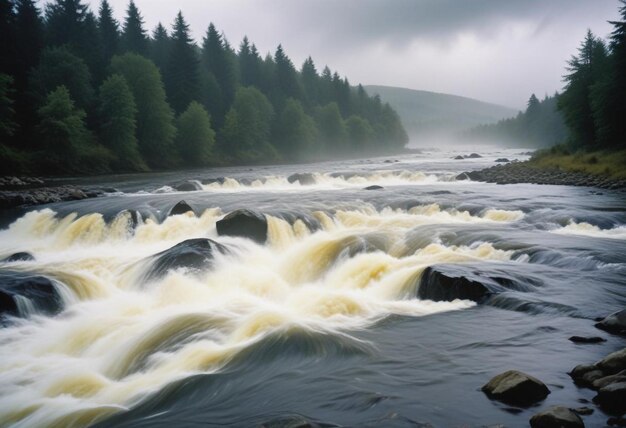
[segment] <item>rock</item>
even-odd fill
[[[569,338],[569,340],[575,343],[599,343],[606,342],[606,339],[599,337],[593,336],[595,337],[589,337],[573,336]]]
[[[4,271],[0,273],[0,315],[8,315],[24,317],[30,314],[28,310],[51,315],[58,313],[62,308],[62,300],[58,291],[54,283],[49,278],[42,276],[10,271]]]
[[[598,380],[606,376],[606,375],[603,371],[599,370],[593,370],[588,372],[583,375],[578,383],[581,385],[586,386],[592,386],[594,381]]]
[[[626,382],[615,382],[617,383],[612,383],[600,389],[593,400],[604,410],[610,413],[618,414],[622,414],[626,413]]]
[[[619,418],[615,417],[612,417],[607,420],[607,425],[612,426],[626,427],[626,418],[620,417]]]
[[[190,211],[194,213],[195,216],[195,211],[185,200],[181,200],[175,205],[171,208],[167,215],[168,217],[170,216],[184,214]]]
[[[452,159],[457,160],[461,160],[466,159],[463,156],[459,155],[458,155]]]
[[[603,359],[596,363],[596,364],[601,370],[607,374],[615,374],[625,369],[626,369],[626,348],[612,353],[607,356]]]
[[[597,328],[601,329],[610,333],[617,334],[626,335],[626,309],[618,311],[609,315],[595,325]]]
[[[216,252],[224,254],[228,252],[227,247],[213,240],[204,238],[197,238],[184,241],[164,251],[150,257],[151,261],[147,277],[150,279],[163,276],[170,270],[181,268],[200,270],[211,267]]]
[[[581,418],[574,412],[568,408],[561,406],[554,406],[534,415],[530,420],[530,424],[532,428],[583,428],[584,424]]]
[[[476,153],[472,153],[469,155],[465,157],[472,159],[477,158],[482,158],[482,156]]]
[[[174,189],[178,191],[196,191],[203,190],[203,188],[200,182],[196,180],[190,180],[183,182],[173,186]]]
[[[626,382],[626,369],[614,375],[611,375],[600,378],[592,382],[592,389],[598,390],[613,383],[622,382]]]
[[[363,189],[366,190],[380,190],[384,189],[384,187],[377,185],[372,185],[365,188]]]
[[[27,252],[19,252],[14,254],[13,254],[6,258],[2,260],[0,260],[0,262],[6,262],[4,263],[23,261],[34,261],[35,257],[31,254]]]
[[[509,159],[505,158],[499,158],[495,160],[495,162],[500,163],[507,163],[512,162]]]
[[[578,408],[572,408],[571,410],[576,413],[580,415],[590,415],[594,413],[594,409],[589,407],[580,407]]]
[[[313,174],[309,173],[297,173],[289,176],[287,179],[289,183],[294,183],[297,181],[302,185],[312,185],[316,184],[315,178]]]
[[[583,378],[586,374],[594,371],[598,371],[598,367],[594,365],[578,365],[569,373],[570,377],[578,384],[583,383]]]
[[[533,377],[518,371],[511,370],[493,377],[487,384],[482,387],[482,391],[491,398],[508,404],[522,406],[527,406],[542,400],[546,398],[550,391],[544,383]]]
[[[235,236],[248,238],[258,243],[264,244],[267,240],[268,226],[265,215],[246,209],[240,209],[230,213],[216,223],[217,232],[221,236]]]
[[[455,177],[455,178],[457,181],[470,180],[469,174],[467,172],[463,172]]]

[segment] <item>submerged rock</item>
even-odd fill
[[[4,271],[0,275],[0,315],[25,316],[29,315],[29,310],[50,315],[57,313],[62,309],[62,299],[53,281],[46,277],[38,275],[31,275],[19,272]]]
[[[384,188],[383,186],[377,185],[370,185],[372,186],[365,187],[364,190],[383,190]]]
[[[532,428],[581,428],[585,426],[580,416],[570,409],[562,406],[554,406],[534,415],[530,420],[530,424]]]
[[[216,252],[224,254],[228,252],[227,247],[215,241],[205,238],[198,238],[184,241],[160,253],[151,256],[152,262],[148,272],[148,278],[153,278],[162,276],[172,269],[185,268],[197,270],[201,270],[211,267]]]
[[[35,257],[31,254],[27,252],[19,252],[13,254],[6,258],[2,260],[0,260],[0,262],[4,262],[8,263],[8,262],[29,261],[34,261]]]
[[[184,182],[183,182],[173,186],[174,189],[178,191],[196,191],[203,190],[201,183],[195,180],[189,180]]]
[[[571,336],[569,340],[575,343],[579,343],[592,344],[606,342],[606,339],[599,337],[595,336],[593,337]]]
[[[609,315],[596,324],[594,325],[598,328],[610,333],[617,334],[626,335],[626,309],[618,311]]]
[[[302,185],[311,185],[316,184],[316,182],[313,174],[309,173],[297,173],[289,176],[287,179],[289,183],[294,183],[297,181]]]
[[[512,162],[507,158],[499,158],[495,160],[495,162],[500,163],[507,163]]]
[[[493,377],[487,384],[482,387],[482,391],[489,397],[508,404],[522,406],[527,406],[542,400],[546,398],[550,391],[544,383],[534,377],[518,371],[511,370]]]
[[[455,160],[461,160],[466,159],[462,156],[460,155],[456,155],[458,156],[454,157]]]
[[[482,158],[482,156],[476,153],[472,153],[469,155],[465,157],[472,159],[478,158]]]
[[[190,211],[194,213],[195,215],[195,211],[185,200],[181,200],[175,205],[171,208],[167,215],[170,216],[184,214]]]
[[[230,236],[245,237],[262,244],[267,241],[268,225],[265,215],[246,209],[240,209],[230,213],[216,223],[217,232],[221,236]]]

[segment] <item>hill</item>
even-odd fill
[[[518,111],[514,109],[469,98],[453,95],[404,88],[370,85],[364,87],[370,95],[379,95],[383,102],[389,103],[399,115],[412,143],[423,141],[433,138],[452,138],[460,132],[477,126],[496,122],[517,115]]]

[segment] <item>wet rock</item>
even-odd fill
[[[26,189],[18,191],[0,191],[0,208],[12,208],[21,206],[47,204],[64,201],[79,200],[100,196],[105,193],[97,189],[86,190],[71,186],[61,186],[59,187],[51,187],[30,189]]]
[[[589,407],[580,407],[578,408],[572,408],[571,410],[576,413],[580,415],[584,415],[584,416],[593,414],[594,413],[594,409]]]
[[[370,185],[372,186],[365,187],[364,190],[383,190],[384,188],[384,187],[377,185]]]
[[[461,160],[466,159],[462,156],[460,155],[456,155],[458,156],[454,157],[454,160]]]
[[[594,325],[598,328],[611,333],[615,334],[626,335],[626,309],[618,311],[609,315],[596,324]]]
[[[604,410],[610,413],[617,414],[622,414],[626,413],[626,382],[615,382],[617,383],[612,383],[600,389],[593,400]]]
[[[507,163],[512,162],[509,159],[505,158],[499,158],[495,160],[495,162],[500,163]]]
[[[289,183],[294,183],[297,181],[302,185],[311,185],[316,184],[316,182],[313,174],[309,173],[297,173],[289,176],[287,179]]]
[[[607,425],[611,426],[626,427],[626,418],[622,417],[616,418],[618,417],[612,417],[607,420]]]
[[[148,273],[148,279],[164,276],[170,270],[182,268],[201,270],[211,267],[216,253],[220,253],[224,254],[228,252],[227,247],[213,240],[204,238],[197,238],[184,241],[162,252],[150,257],[152,261]]]
[[[511,370],[493,377],[487,384],[482,387],[482,391],[489,397],[508,404],[520,406],[527,406],[542,400],[546,398],[550,391],[544,383],[534,377],[518,371]]]
[[[581,418],[574,412],[568,408],[561,406],[554,406],[534,415],[530,420],[530,424],[532,428],[583,428],[584,424]]]
[[[598,380],[606,376],[606,375],[603,371],[599,370],[593,370],[584,374],[580,379],[579,384],[585,386],[592,386],[594,381]]]
[[[195,215],[195,211],[185,200],[181,200],[175,205],[171,208],[167,215],[168,217],[170,216],[184,214],[190,211],[194,213]]]
[[[582,364],[577,366],[569,373],[570,377],[574,380],[575,383],[579,384],[583,384],[583,378],[586,374],[591,372],[598,371],[598,367],[594,365],[588,365]]]
[[[622,382],[626,382],[626,369],[614,375],[611,375],[600,378],[592,382],[592,389],[598,390],[613,383]]]
[[[184,182],[183,182],[173,186],[174,189],[178,191],[196,191],[203,190],[201,183],[195,180],[189,180]]]
[[[35,257],[31,254],[27,252],[19,252],[14,254],[13,254],[6,258],[2,260],[0,260],[0,262],[6,262],[4,263],[23,261],[34,261]]]
[[[216,223],[217,232],[221,236],[235,236],[248,238],[258,243],[264,244],[267,240],[268,226],[265,215],[246,209],[240,209],[230,213]]]
[[[596,363],[596,366],[608,375],[617,373],[621,371],[626,369],[626,348],[612,353],[607,356],[603,359]]]
[[[606,339],[597,336],[591,337],[573,336],[569,338],[569,340],[575,343],[579,343],[592,344],[606,342]]]
[[[59,293],[52,280],[43,276],[26,274],[26,273],[4,271],[0,273],[0,315],[23,316],[28,316],[21,309],[28,307],[39,313],[50,315],[58,313],[62,308],[62,300]]]
[[[469,155],[465,157],[472,159],[478,158],[482,158],[482,156],[476,153],[472,153]]]

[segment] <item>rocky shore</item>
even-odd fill
[[[0,209],[14,208],[20,206],[38,205],[64,201],[79,200],[101,196],[116,189],[87,189],[69,185],[57,186],[48,186],[43,179],[34,177],[0,177]]]
[[[570,172],[557,169],[547,169],[538,167],[529,162],[513,162],[505,164],[500,164],[481,170],[461,173],[456,178],[459,180],[469,180],[503,184],[525,183],[555,185],[586,186],[617,190],[626,190],[626,180],[616,180],[606,177],[576,172]]]

